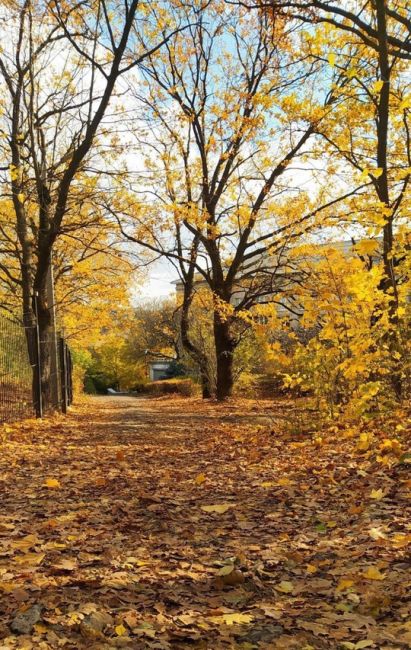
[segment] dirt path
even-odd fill
[[[292,406],[285,404],[264,412],[254,404],[218,407],[193,400],[151,400],[115,397],[94,399],[73,409],[68,417],[42,423],[32,422],[5,429],[0,462],[0,648],[91,648],[222,649],[226,648],[283,650],[383,648],[387,650],[411,647],[410,575],[409,482],[407,467],[380,463],[371,453],[359,453],[350,432],[334,432],[326,439],[284,431],[284,421],[292,417]]]

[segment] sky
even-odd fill
[[[146,276],[142,281],[140,278],[132,292],[132,303],[137,304],[147,302],[154,300],[162,300],[173,297],[175,293],[175,287],[172,283],[178,278],[176,271],[166,260],[160,260],[153,262],[147,269]]]

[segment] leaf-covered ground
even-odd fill
[[[42,422],[29,422],[2,429],[0,468],[0,648],[51,648],[222,649],[226,648],[286,650],[379,648],[387,650],[411,648],[410,476],[407,449],[411,423],[404,412],[400,426],[398,420],[364,431],[340,425],[316,433],[312,414],[286,402],[255,404],[245,401],[223,406],[176,399],[95,398],[73,409],[68,417]]]

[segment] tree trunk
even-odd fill
[[[233,355],[235,347],[235,342],[230,332],[230,322],[217,312],[214,315],[214,336],[216,352],[217,372],[217,384],[216,395],[218,401],[222,401],[230,397],[232,394],[234,382],[233,373]]]
[[[383,82],[379,95],[377,114],[377,166],[383,171],[376,182],[378,197],[387,209],[386,223],[383,229],[383,251],[384,277],[382,283],[382,288],[388,297],[388,316],[390,327],[386,340],[391,354],[392,365],[391,376],[391,382],[396,398],[400,400],[402,395],[402,388],[401,367],[397,357],[399,344],[398,329],[398,296],[397,281],[395,269],[396,263],[393,253],[394,234],[393,229],[393,218],[390,213],[391,209],[388,174],[388,142],[390,107],[390,85],[391,69],[389,60],[387,36],[387,9],[385,0],[376,0],[375,4],[376,10],[378,42],[378,58],[380,77]]]
[[[52,341],[53,331],[50,310],[45,296],[39,296],[37,313],[38,317],[38,323],[40,343],[40,379],[43,408],[44,412],[50,411],[53,406],[53,399],[51,381],[51,363]]]
[[[35,306],[40,340],[40,380],[43,409],[46,412],[59,407],[59,396],[57,370],[58,366],[57,361],[56,337],[54,313],[54,297],[51,254],[47,247],[44,247],[43,255],[39,255],[37,270],[33,286],[33,292],[36,297],[36,302]]]
[[[207,369],[202,369],[200,366],[200,373],[202,388],[202,399],[209,399],[213,397],[214,393],[211,383],[208,371]]]
[[[212,379],[210,375],[208,360],[205,354],[192,343],[189,334],[188,315],[186,314],[183,305],[183,311],[180,325],[181,341],[184,349],[196,364],[198,366],[201,380],[203,398],[206,399],[213,397],[215,392]]]
[[[207,357],[205,353],[194,344],[190,337],[190,309],[193,299],[195,261],[197,253],[197,246],[198,242],[196,239],[193,244],[191,255],[191,263],[188,272],[185,277],[184,286],[183,301],[181,309],[181,316],[180,325],[181,341],[184,349],[198,366],[202,385],[202,395],[203,399],[208,399],[214,396],[215,391]]]

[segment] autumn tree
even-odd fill
[[[357,2],[343,6],[332,1],[312,0],[249,3],[247,7],[254,7],[278,20],[279,17],[293,21],[302,36],[300,44],[305,54],[317,61],[328,60],[332,69],[338,108],[329,119],[322,122],[320,130],[326,141],[324,152],[333,153],[340,161],[338,172],[351,168],[355,184],[359,177],[370,181],[364,202],[354,202],[349,214],[354,213],[366,236],[381,236],[384,271],[381,284],[388,298],[385,302],[391,328],[386,333],[385,342],[390,346],[393,358],[402,354],[399,330],[400,308],[399,287],[403,280],[400,270],[400,261],[409,251],[409,238],[405,231],[405,216],[409,207],[410,168],[411,162],[409,77],[408,72],[411,55],[410,29],[411,23],[406,3],[399,1],[376,0],[365,4]],[[393,382],[397,395],[401,396],[401,370],[399,366],[393,373]],[[313,26],[306,30],[306,24]]]
[[[104,153],[119,123],[115,110],[108,119],[108,107],[114,96],[119,78],[129,73],[168,39],[164,30],[154,30],[150,48],[136,42],[135,34],[139,20],[143,20],[139,0],[103,0],[63,4],[55,1],[35,3],[30,0],[19,0],[11,3],[2,3],[8,12],[8,38],[0,57],[0,72],[2,83],[1,143],[3,162],[2,193],[10,198],[13,206],[18,264],[18,279],[21,285],[24,326],[30,328],[36,319],[32,296],[37,295],[37,318],[42,342],[49,339],[52,316],[47,297],[47,287],[53,246],[64,230],[68,214],[78,214],[79,194],[87,196],[96,191],[97,171],[104,168]],[[42,345],[42,398],[47,407],[50,400],[50,355],[47,345]]]
[[[195,2],[187,6],[170,3],[170,20],[183,20],[191,25],[186,32],[175,35],[163,50],[146,59],[143,68],[146,84],[145,93],[133,90],[137,100],[144,104],[146,129],[136,134],[136,141],[144,155],[147,168],[145,197],[125,190],[115,205],[115,211],[128,238],[186,268],[180,275],[188,288],[194,271],[213,294],[214,335],[217,363],[217,397],[223,399],[231,394],[233,386],[233,356],[242,334],[242,316],[257,302],[276,292],[278,261],[289,243],[318,222],[318,215],[343,197],[329,200],[326,186],[309,196],[293,180],[292,165],[307,159],[310,139],[315,139],[321,121],[333,105],[333,95],[317,75],[319,67],[294,57],[289,24],[281,19],[275,23],[264,13],[250,13],[240,7],[230,8],[222,1],[204,5]],[[303,81],[306,86],[305,101],[298,98],[298,89]]]
[[[272,10],[275,14],[310,24],[327,24],[357,37],[366,45],[380,54],[385,48],[388,55],[405,60],[411,60],[411,43],[410,39],[411,25],[408,4],[402,0],[375,0],[364,5],[356,2],[342,6],[333,0],[270,0],[253,3],[241,2],[244,6],[257,8],[265,10]]]

